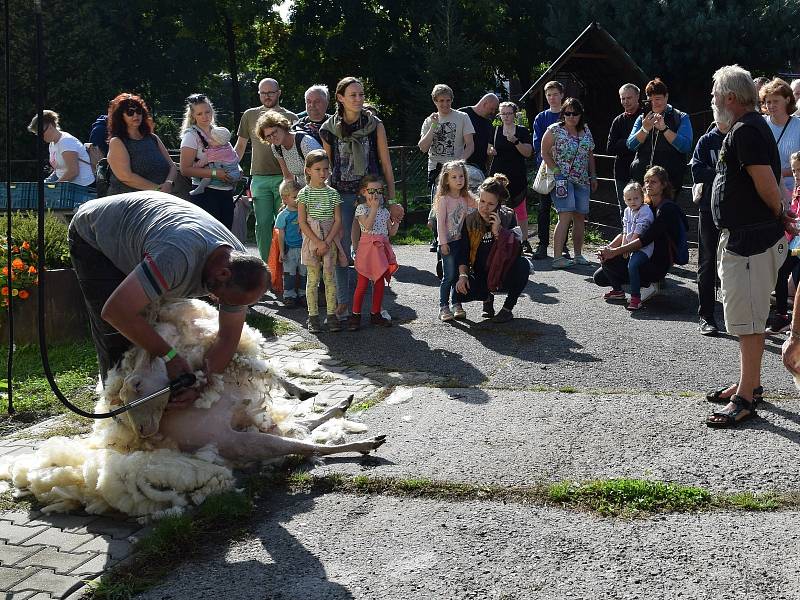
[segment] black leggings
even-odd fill
[[[233,190],[219,190],[207,187],[203,193],[189,197],[189,201],[209,213],[230,230],[232,226],[234,211]]]
[[[96,350],[102,379],[105,381],[108,371],[120,361],[123,355],[133,344],[101,317],[102,308],[110,296],[126,277],[107,257],[83,240],[74,230],[69,229],[69,245],[72,262],[82,292],[89,317],[91,333]]]
[[[596,284],[603,287],[611,286],[615,290],[622,290],[622,285],[629,282],[628,259],[621,256],[617,256],[612,259],[603,262],[601,267],[594,273],[593,277]],[[645,287],[664,278],[665,274],[663,271],[655,266],[649,261],[640,267],[641,286]]]
[[[776,313],[783,314],[787,313],[788,307],[788,277],[794,270],[799,261],[798,257],[792,256],[789,252],[781,268],[779,269],[775,289],[776,300],[775,307]]]
[[[508,294],[502,307],[512,311],[528,281],[530,273],[530,263],[524,258],[519,255],[511,266],[502,282],[502,289]],[[456,293],[455,297],[457,303],[473,301],[486,301],[490,299],[491,295],[488,289],[486,273],[478,273],[471,275],[468,281],[469,287],[467,294]]]

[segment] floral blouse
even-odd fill
[[[554,160],[564,176],[571,182],[586,185],[590,184],[589,171],[589,156],[595,145],[589,128],[585,124],[583,130],[577,138],[570,135],[562,124],[558,122],[548,128],[553,134],[554,142],[552,151]]]

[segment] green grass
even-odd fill
[[[709,507],[713,498],[712,494],[703,488],[646,480],[621,478],[617,479],[590,481],[582,483],[566,482],[555,483],[549,486],[548,495],[551,501],[564,505],[586,508],[604,515],[626,515],[642,513],[673,512],[696,510]]]
[[[69,411],[55,397],[44,374],[37,345],[18,346],[14,354],[13,374],[12,381],[14,409],[19,413],[15,420],[35,420]],[[91,340],[54,344],[48,347],[49,362],[59,388],[66,397],[82,408],[91,409],[95,400],[94,393],[98,372],[95,350]],[[2,360],[1,378],[7,379],[7,347],[1,347],[0,352],[0,360]],[[0,411],[7,413],[7,399],[4,395],[0,402]]]
[[[394,390],[396,386],[387,386],[379,389],[374,393],[363,401],[353,405],[350,410],[354,412],[364,411],[378,404],[387,398]]]
[[[432,233],[425,225],[419,224],[415,224],[400,232],[391,239],[392,245],[422,245],[429,244],[432,238]]]
[[[294,327],[287,322],[250,309],[246,318],[247,324],[258,330],[266,337],[277,337],[288,333],[294,330]]]

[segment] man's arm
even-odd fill
[[[783,194],[771,168],[769,165],[747,165],[745,168],[753,181],[757,192],[762,201],[768,206],[777,217],[783,212]]]
[[[248,138],[238,137],[235,147],[235,151],[238,156],[240,161],[241,161],[243,157],[246,150],[247,144],[249,140]]]
[[[464,151],[462,159],[466,161],[474,152],[474,143],[473,134],[464,134],[463,136],[465,145],[464,146]]]
[[[248,309],[244,308],[237,312],[228,312],[221,309],[219,313],[219,329],[217,337],[205,355],[205,360],[208,373],[221,373],[230,362],[238,346]]]

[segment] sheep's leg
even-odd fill
[[[320,414],[298,421],[299,424],[305,427],[310,431],[315,429],[331,419],[343,417],[345,413],[351,405],[354,397],[352,394],[344,400]]]
[[[282,376],[276,375],[277,381],[290,396],[303,400],[308,399],[317,395],[317,392],[313,392],[300,387],[292,383]]]
[[[237,461],[263,460],[287,455],[318,456],[349,452],[357,452],[363,454],[367,454],[381,446],[385,441],[385,435],[378,436],[359,441],[335,445],[323,445],[265,433],[239,432],[230,429],[230,434],[217,441],[220,454],[225,458]]]

